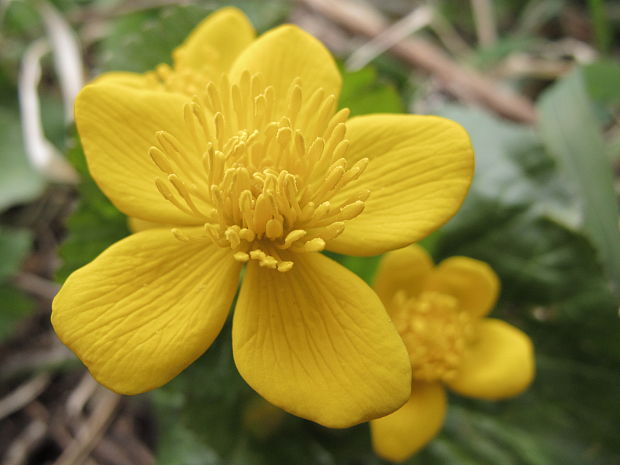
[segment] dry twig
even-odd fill
[[[455,62],[440,49],[428,41],[420,38],[407,38],[391,47],[392,52],[412,65],[423,69],[437,77],[445,89],[455,96],[465,101],[476,102],[509,119],[532,124],[536,121],[536,113],[533,105],[528,99],[503,89],[495,82],[470,69],[466,69]],[[369,37],[374,37],[382,33],[387,26],[385,20],[377,11],[362,4],[349,0],[340,0],[336,2],[329,0],[302,0],[306,5],[351,31]]]
[[[96,398],[92,414],[84,423],[80,428],[75,438],[66,448],[61,455],[54,463],[54,465],[81,465],[87,458],[104,434],[111,422],[117,407],[122,396],[101,388]]]
[[[47,300],[51,302],[58,291],[60,286],[56,283],[32,273],[22,272],[16,275],[13,280],[14,284],[20,289],[40,298]]]
[[[497,31],[493,9],[493,2],[490,0],[471,0],[471,2],[478,41],[481,46],[488,46],[493,44],[497,39]]]
[[[357,70],[365,66],[376,57],[407,37],[430,24],[433,19],[433,11],[428,5],[424,5],[412,11],[412,12],[400,20],[384,30],[381,34],[376,36],[353,52],[346,62],[347,67],[351,70]]]
[[[33,419],[31,422],[13,442],[7,451],[2,463],[2,465],[22,465],[26,462],[30,453],[45,437],[47,429],[46,423],[40,419]]]
[[[19,410],[34,400],[43,392],[50,382],[50,375],[47,373],[41,373],[21,385],[11,393],[0,400],[0,420]]]
[[[99,385],[90,374],[89,372],[85,371],[82,378],[75,389],[69,395],[65,404],[65,410],[69,419],[77,418],[82,412],[87,403],[96,392]]]
[[[0,381],[4,381],[36,371],[46,371],[52,369],[52,367],[74,360],[75,357],[51,332],[46,336],[49,341],[44,348],[39,348],[35,350],[27,352],[19,351],[12,356],[4,359],[0,365]]]

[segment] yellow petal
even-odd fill
[[[200,224],[199,220],[182,212],[165,199],[155,186],[156,177],[165,178],[166,174],[159,170],[149,155],[148,150],[156,141],[155,135],[157,131],[164,130],[174,134],[177,139],[184,142],[189,139],[183,118],[183,109],[186,99],[176,94],[138,90],[119,85],[93,84],[85,87],[77,96],[75,108],[76,123],[91,174],[101,189],[119,209],[128,215],[155,222],[182,225]],[[201,170],[200,161],[188,157],[186,162],[197,170]]]
[[[295,255],[293,270],[283,273],[259,267],[254,261],[250,262],[237,304],[233,322],[233,351],[238,370],[249,385],[270,402],[291,413],[329,427],[342,428],[382,416],[400,407],[409,398],[411,370],[407,352],[376,294],[357,276],[332,260],[318,253]]]
[[[413,384],[411,396],[408,402],[397,411],[385,417],[370,422],[373,448],[378,456],[394,462],[402,462],[414,454],[432,440],[442,427],[446,411],[446,397],[444,388],[438,383],[424,383],[415,381]]]
[[[381,115],[356,116],[347,122],[347,137],[352,143],[346,156],[350,165],[363,158],[369,158],[369,163],[364,173],[357,182],[349,183],[344,191],[334,198],[334,202],[346,200],[364,188],[371,192],[364,211],[353,220],[346,222],[343,234],[328,243],[328,249],[340,253],[354,255],[374,255],[406,246],[424,237],[445,223],[459,208],[468,190],[473,173],[474,161],[470,140],[464,129],[455,122],[440,117],[412,115]]]
[[[273,85],[279,103],[284,104],[288,87],[295,78],[300,77],[302,83],[304,95],[309,98],[318,88],[323,88],[326,95],[333,94],[338,99],[341,86],[341,77],[337,67],[329,51],[316,39],[296,26],[290,25],[284,25],[269,31],[261,36],[247,48],[242,53],[232,66],[230,74],[232,82],[238,81],[245,70],[263,75],[266,86]]]
[[[480,321],[476,339],[467,350],[456,378],[447,383],[451,389],[462,395],[492,400],[510,397],[519,394],[527,388],[533,379],[535,369],[533,348],[530,338],[519,329],[503,321],[489,318]]]
[[[373,288],[377,293],[388,310],[395,293],[399,291],[404,291],[409,298],[418,295],[422,289],[426,279],[433,267],[432,259],[423,247],[416,245],[412,246],[390,252],[383,256],[379,265]]]
[[[89,264],[70,275],[53,302],[52,323],[58,336],[82,361],[100,383],[119,393],[134,394],[150,390],[167,382],[183,370],[209,347],[224,323],[237,286],[240,266],[232,257],[229,251],[204,242],[181,242],[174,238],[169,230],[151,230],[132,235],[114,244]]]
[[[159,223],[156,223],[148,221],[133,217],[128,217],[127,222],[128,220],[128,226],[130,231],[134,233],[143,231],[151,229],[165,228],[170,230],[172,226]]]
[[[483,317],[493,309],[498,297],[500,285],[499,279],[491,267],[484,262],[466,257],[450,257],[441,262],[430,275],[424,289],[452,295],[459,301],[460,307],[477,317]]]
[[[196,26],[182,45],[173,52],[175,66],[189,67],[201,72],[206,68],[214,75],[206,77],[212,79],[218,79],[220,74],[228,71],[234,61],[244,49],[248,47],[255,37],[255,31],[252,25],[242,11],[233,7],[226,7],[218,10],[206,18]]]
[[[153,85],[153,81],[149,80],[144,74],[129,72],[107,72],[95,78],[90,84],[102,84],[119,85],[137,89],[149,90]]]

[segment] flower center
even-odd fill
[[[451,296],[435,292],[425,292],[414,298],[407,298],[404,292],[398,292],[393,299],[393,321],[402,338],[409,352],[414,378],[426,381],[449,380],[455,376],[462,358],[466,344],[471,338],[473,330],[471,316],[459,308],[457,300]]]
[[[263,86],[261,76],[244,72],[238,84],[230,85],[225,75],[218,86],[212,82],[185,107],[185,121],[191,140],[181,143],[179,138],[163,130],[156,134],[157,143],[149,151],[154,162],[166,176],[155,180],[160,193],[182,211],[199,219],[204,225],[204,235],[220,247],[229,247],[237,261],[257,260],[262,266],[287,272],[293,265],[290,252],[314,252],[324,250],[327,241],[341,234],[347,221],[359,215],[369,194],[368,190],[350,191],[351,184],[357,180],[369,162],[365,157],[350,166],[345,157],[350,143],[345,137],[348,108],[336,112],[336,98],[319,89],[308,97],[303,92],[299,77],[289,85],[284,95],[278,95],[273,86]],[[172,232],[181,240],[199,239],[188,237],[176,229]],[[196,160],[201,160],[201,169],[195,169]]]

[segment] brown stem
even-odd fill
[[[532,124],[537,120],[534,106],[528,99],[502,88],[494,81],[487,78],[474,70],[465,68],[454,61],[439,48],[425,39],[409,37],[391,46],[391,52],[405,61],[434,75],[446,90],[459,99],[476,102],[511,120]],[[377,11],[353,0],[300,0],[307,6],[352,32],[372,38],[382,33],[387,27],[385,20]]]

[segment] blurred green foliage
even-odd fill
[[[44,182],[41,176],[30,165],[26,157],[23,145],[19,113],[14,106],[4,105],[0,107],[0,167],[0,212],[15,204],[30,201],[40,195],[44,187]]]
[[[441,440],[435,442],[412,463],[446,463],[556,464],[562,463],[614,464],[620,456],[613,432],[613,421],[620,413],[616,392],[605,383],[619,383],[620,377],[614,369],[620,362],[620,351],[616,341],[620,326],[617,316],[618,300],[601,263],[601,257],[580,226],[580,207],[582,200],[547,150],[540,135],[531,129],[502,121],[480,111],[461,107],[448,107],[440,113],[463,124],[470,134],[477,154],[476,178],[462,210],[438,234],[434,247],[435,257],[440,259],[457,254],[485,260],[499,273],[502,283],[502,297],[495,314],[526,330],[536,343],[538,375],[533,387],[518,399],[495,403],[455,399]],[[596,156],[604,157],[604,150]]]
[[[380,80],[375,69],[371,67],[368,67],[352,72],[341,70],[343,79],[342,91],[340,97],[340,108],[346,107],[350,109],[352,116],[362,115],[370,113],[402,113],[405,109],[401,98],[393,86],[387,80]]]
[[[62,261],[62,265],[57,272],[56,277],[61,282],[65,280],[71,272],[91,261],[108,246],[129,234],[126,216],[117,210],[100,190],[89,175],[83,151],[76,136],[74,137],[74,146],[67,152],[68,158],[81,177],[81,181],[78,187],[79,198],[77,208],[67,221],[67,236],[60,248],[59,254]]]
[[[229,5],[240,7],[252,19],[257,31],[261,32],[284,20],[288,13],[291,4],[285,0],[278,0],[266,2],[259,0],[220,1],[200,2],[181,8],[172,6],[164,8],[147,10],[123,15],[111,24],[111,28],[98,46],[97,61],[102,70],[120,70],[140,72],[151,69],[161,63],[171,63],[171,54],[174,48],[183,42],[187,35],[202,19],[217,8]]]
[[[466,464],[523,465],[587,464],[614,465],[620,462],[617,420],[620,416],[620,373],[618,298],[611,288],[611,277],[618,278],[618,206],[611,179],[609,161],[618,159],[620,142],[602,138],[602,131],[611,118],[611,109],[620,103],[620,65],[605,61],[582,68],[551,86],[539,104],[540,125],[533,128],[504,121],[476,108],[447,104],[436,112],[459,122],[469,131],[477,154],[476,178],[462,210],[447,225],[422,242],[438,261],[452,255],[465,255],[487,261],[501,277],[503,289],[495,314],[526,330],[536,343],[538,375],[532,388],[519,398],[495,403],[452,397],[447,420],[441,435],[407,464],[414,465]],[[162,465],[352,464],[375,465],[385,463],[373,455],[366,424],[347,430],[329,430],[270,408],[243,382],[233,365],[230,321],[209,351],[172,382],[152,394],[159,425],[157,464]],[[205,15],[225,2],[213,1],[194,5],[144,9],[110,18],[105,36],[90,48],[88,57],[97,70],[124,70],[142,72],[170,59],[170,52]],[[36,197],[44,183],[25,162],[16,105],[3,97],[15,93],[16,64],[25,43],[10,39],[11,34],[34,39],[43,27],[32,6],[16,1],[7,12],[4,45],[9,52],[0,58],[0,164],[0,210]],[[82,150],[74,137],[67,156],[82,177],[77,208],[67,222],[67,239],[59,252],[63,263],[57,277],[59,281],[129,232],[125,218],[102,194],[88,174]],[[380,58],[375,67],[344,74],[340,105],[350,107],[353,115],[380,112],[403,112],[412,83],[407,68],[392,59]],[[519,15],[511,33],[488,48],[476,48],[467,60],[485,69],[512,53],[526,50],[538,41],[529,34],[567,5],[563,0],[518,2],[495,2],[500,27]],[[0,228],[0,303],[0,340],[9,334],[31,303],[7,283],[29,252],[31,238],[27,232]],[[288,16],[291,4],[286,1],[238,0],[232,3],[243,9],[261,32]],[[379,258],[331,256],[371,283]],[[50,101],[47,128],[52,128],[50,138],[61,142],[56,96],[46,87],[42,89]],[[457,18],[460,29],[472,30],[469,17],[456,2],[443,2],[441,10],[447,18]],[[64,12],[93,1],[57,0],[53,2]],[[96,2],[102,9],[119,6],[118,0]]]
[[[11,336],[13,332],[23,317],[29,314],[33,307],[33,303],[29,297],[13,286],[10,280],[20,268],[24,260],[30,252],[32,237],[29,231],[24,229],[8,228],[0,225],[0,342]]]
[[[586,75],[579,68],[557,83],[541,97],[538,107],[540,120],[539,125],[542,139],[546,147],[557,159],[560,170],[569,181],[580,202],[580,213],[583,217],[582,223],[583,229],[597,247],[601,259],[612,278],[616,292],[620,294],[620,235],[617,198],[614,186],[614,176],[609,163],[604,139],[587,92]]]

